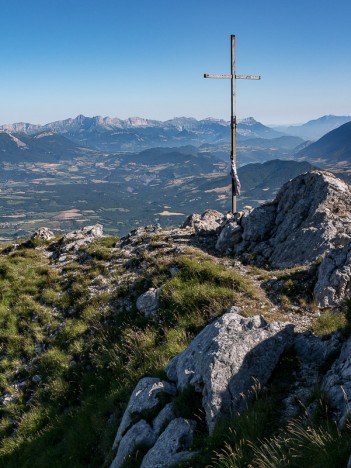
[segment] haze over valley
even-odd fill
[[[209,118],[199,121],[193,118],[175,118],[165,122],[136,118],[122,120],[117,118],[80,116],[40,126],[26,123],[5,124],[0,127],[0,197],[2,208],[0,235],[2,241],[25,236],[44,225],[59,232],[98,222],[104,225],[107,233],[123,235],[136,226],[157,223],[163,226],[178,225],[187,214],[211,208],[226,212],[230,210],[230,127],[227,121]],[[302,125],[278,130],[264,125],[250,117],[238,122],[237,155],[242,191],[239,201],[239,209],[246,205],[255,206],[274,197],[282,184],[301,173],[316,167],[327,168],[349,181],[351,170],[350,123],[343,123],[351,117],[325,116]]]

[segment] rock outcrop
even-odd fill
[[[55,236],[53,232],[51,231],[46,227],[42,227],[35,231],[31,237],[31,239],[39,239],[44,241],[48,241],[53,239]]]
[[[83,228],[77,231],[70,232],[64,236],[61,243],[63,252],[67,252],[72,250],[75,251],[79,249],[80,247],[89,243],[98,238],[103,236],[103,226],[99,224],[95,224],[97,225],[83,227]]]
[[[188,229],[194,228],[195,223],[199,221],[200,221],[201,217],[199,214],[195,213],[194,213],[190,215],[189,215],[181,226],[182,229]]]
[[[314,297],[319,307],[333,307],[341,305],[345,298],[350,297],[351,289],[351,243],[349,243],[343,247],[332,250],[324,259],[318,270],[318,275],[317,282],[314,289]]]
[[[160,288],[150,288],[149,290],[138,297],[136,304],[137,309],[142,313],[148,318],[154,316],[159,306]]]
[[[340,351],[341,343],[341,335],[337,333],[332,334],[328,339],[322,338],[313,334],[312,332],[308,331],[296,335],[293,342],[293,347],[295,355],[299,363],[298,369],[294,373],[294,381],[283,401],[283,407],[282,422],[288,421],[292,418],[298,417],[301,412],[302,407],[306,408],[312,413],[316,404],[315,400],[309,408],[309,405],[314,391],[320,385],[323,375],[321,372],[322,365],[326,363],[331,357]]]
[[[235,220],[231,220],[226,223],[220,233],[216,242],[215,247],[216,250],[222,253],[229,253],[233,250],[233,245],[238,244],[242,239],[242,228]]]
[[[263,265],[267,263],[276,268],[285,268],[310,263],[325,255],[333,249],[345,246],[351,239],[351,194],[349,185],[339,179],[332,174],[320,171],[313,171],[301,175],[285,184],[278,193],[276,199],[255,209],[242,220],[242,240],[233,245],[233,251],[255,260],[256,263]]]
[[[208,429],[212,432],[219,418],[240,412],[244,409],[252,387],[255,383],[266,384],[282,353],[292,338],[293,326],[276,322],[269,324],[260,316],[246,318],[235,312],[228,312],[207,327],[197,336],[183,353],[177,355],[169,364],[166,369],[167,375],[170,380],[176,382],[177,388],[181,390],[191,385],[203,395],[202,405],[205,412]]]
[[[176,416],[173,410],[172,401],[167,404],[159,398],[162,393],[172,400],[176,394],[176,388],[179,393],[191,385],[195,391],[202,393],[202,403],[209,432],[212,432],[217,421],[222,417],[230,416],[244,410],[248,400],[251,396],[253,386],[258,383],[264,385],[270,377],[283,351],[291,342],[293,334],[293,325],[276,322],[269,324],[259,315],[248,318],[241,316],[234,306],[230,311],[206,327],[191,343],[187,349],[171,360],[166,369],[167,375],[171,383],[148,377],[140,380],[133,392],[115,438],[114,447],[117,451],[111,468],[119,468],[138,445],[150,448],[140,465],[145,468],[174,466],[192,455],[188,450],[191,446],[196,422]]]
[[[152,448],[148,452],[142,461],[141,468],[171,467],[176,466],[180,463],[187,460],[193,456],[193,454],[187,450],[191,447],[193,440],[193,435],[196,425],[197,424],[193,421],[186,420],[182,418],[178,418],[171,421]]]
[[[130,398],[128,405],[121,422],[112,448],[116,448],[119,444],[127,430],[133,425],[134,418],[139,415],[143,416],[146,412],[150,413],[152,409],[156,414],[159,412],[160,400],[161,395],[176,395],[176,389],[174,385],[156,378],[147,377],[140,380],[133,392]]]
[[[331,407],[335,412],[336,419],[341,427],[344,426],[347,418],[351,412],[351,408],[350,404],[351,398],[351,337],[344,344],[341,350],[340,355],[333,364],[331,368],[327,373],[322,383],[322,390],[325,391],[329,399],[329,403]]]
[[[56,243],[51,246],[52,254],[54,259],[56,259],[60,262],[64,262],[68,260],[69,256],[76,256],[80,248],[89,244],[95,240],[103,236],[103,226],[99,224],[84,227],[80,230],[74,231],[68,233],[61,239]]]
[[[223,220],[225,219],[223,214],[215,210],[207,210],[201,215],[200,219],[193,222],[194,229],[196,234],[201,237],[205,237],[210,236],[217,235],[220,230]]]

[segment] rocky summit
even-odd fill
[[[253,257],[262,264],[266,262],[274,268],[284,268],[308,263],[316,260],[335,248],[345,246],[351,240],[351,194],[349,185],[332,175],[321,171],[312,171],[297,177],[283,186],[273,201],[265,204],[254,210],[241,221],[242,238],[233,248],[235,253],[244,253]]]
[[[273,201],[254,209],[247,207],[235,215],[210,210],[189,216],[179,228],[162,229],[158,224],[137,229],[122,238],[104,236],[101,224],[89,226],[62,236],[42,227],[29,238],[0,248],[0,403],[0,466],[42,466],[181,467],[227,466],[278,467],[286,466],[331,467],[347,466],[351,453],[350,410],[351,387],[350,382],[350,187],[329,173],[315,171],[301,175],[284,185]]]

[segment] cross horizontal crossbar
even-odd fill
[[[226,79],[232,79],[233,77],[233,75],[229,74],[204,74],[204,78]],[[257,75],[235,75],[235,79],[243,79],[260,80],[261,78],[261,76]]]
[[[256,80],[260,80],[261,78],[261,76],[257,75],[235,75],[235,78],[238,79],[245,79]]]

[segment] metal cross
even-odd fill
[[[208,78],[231,79],[231,164],[232,186],[232,213],[236,214],[236,196],[240,194],[240,182],[237,174],[236,163],[236,129],[237,125],[236,116],[236,79],[242,79],[259,80],[262,78],[257,75],[235,75],[235,35],[231,35],[231,74],[204,74],[204,78]]]

